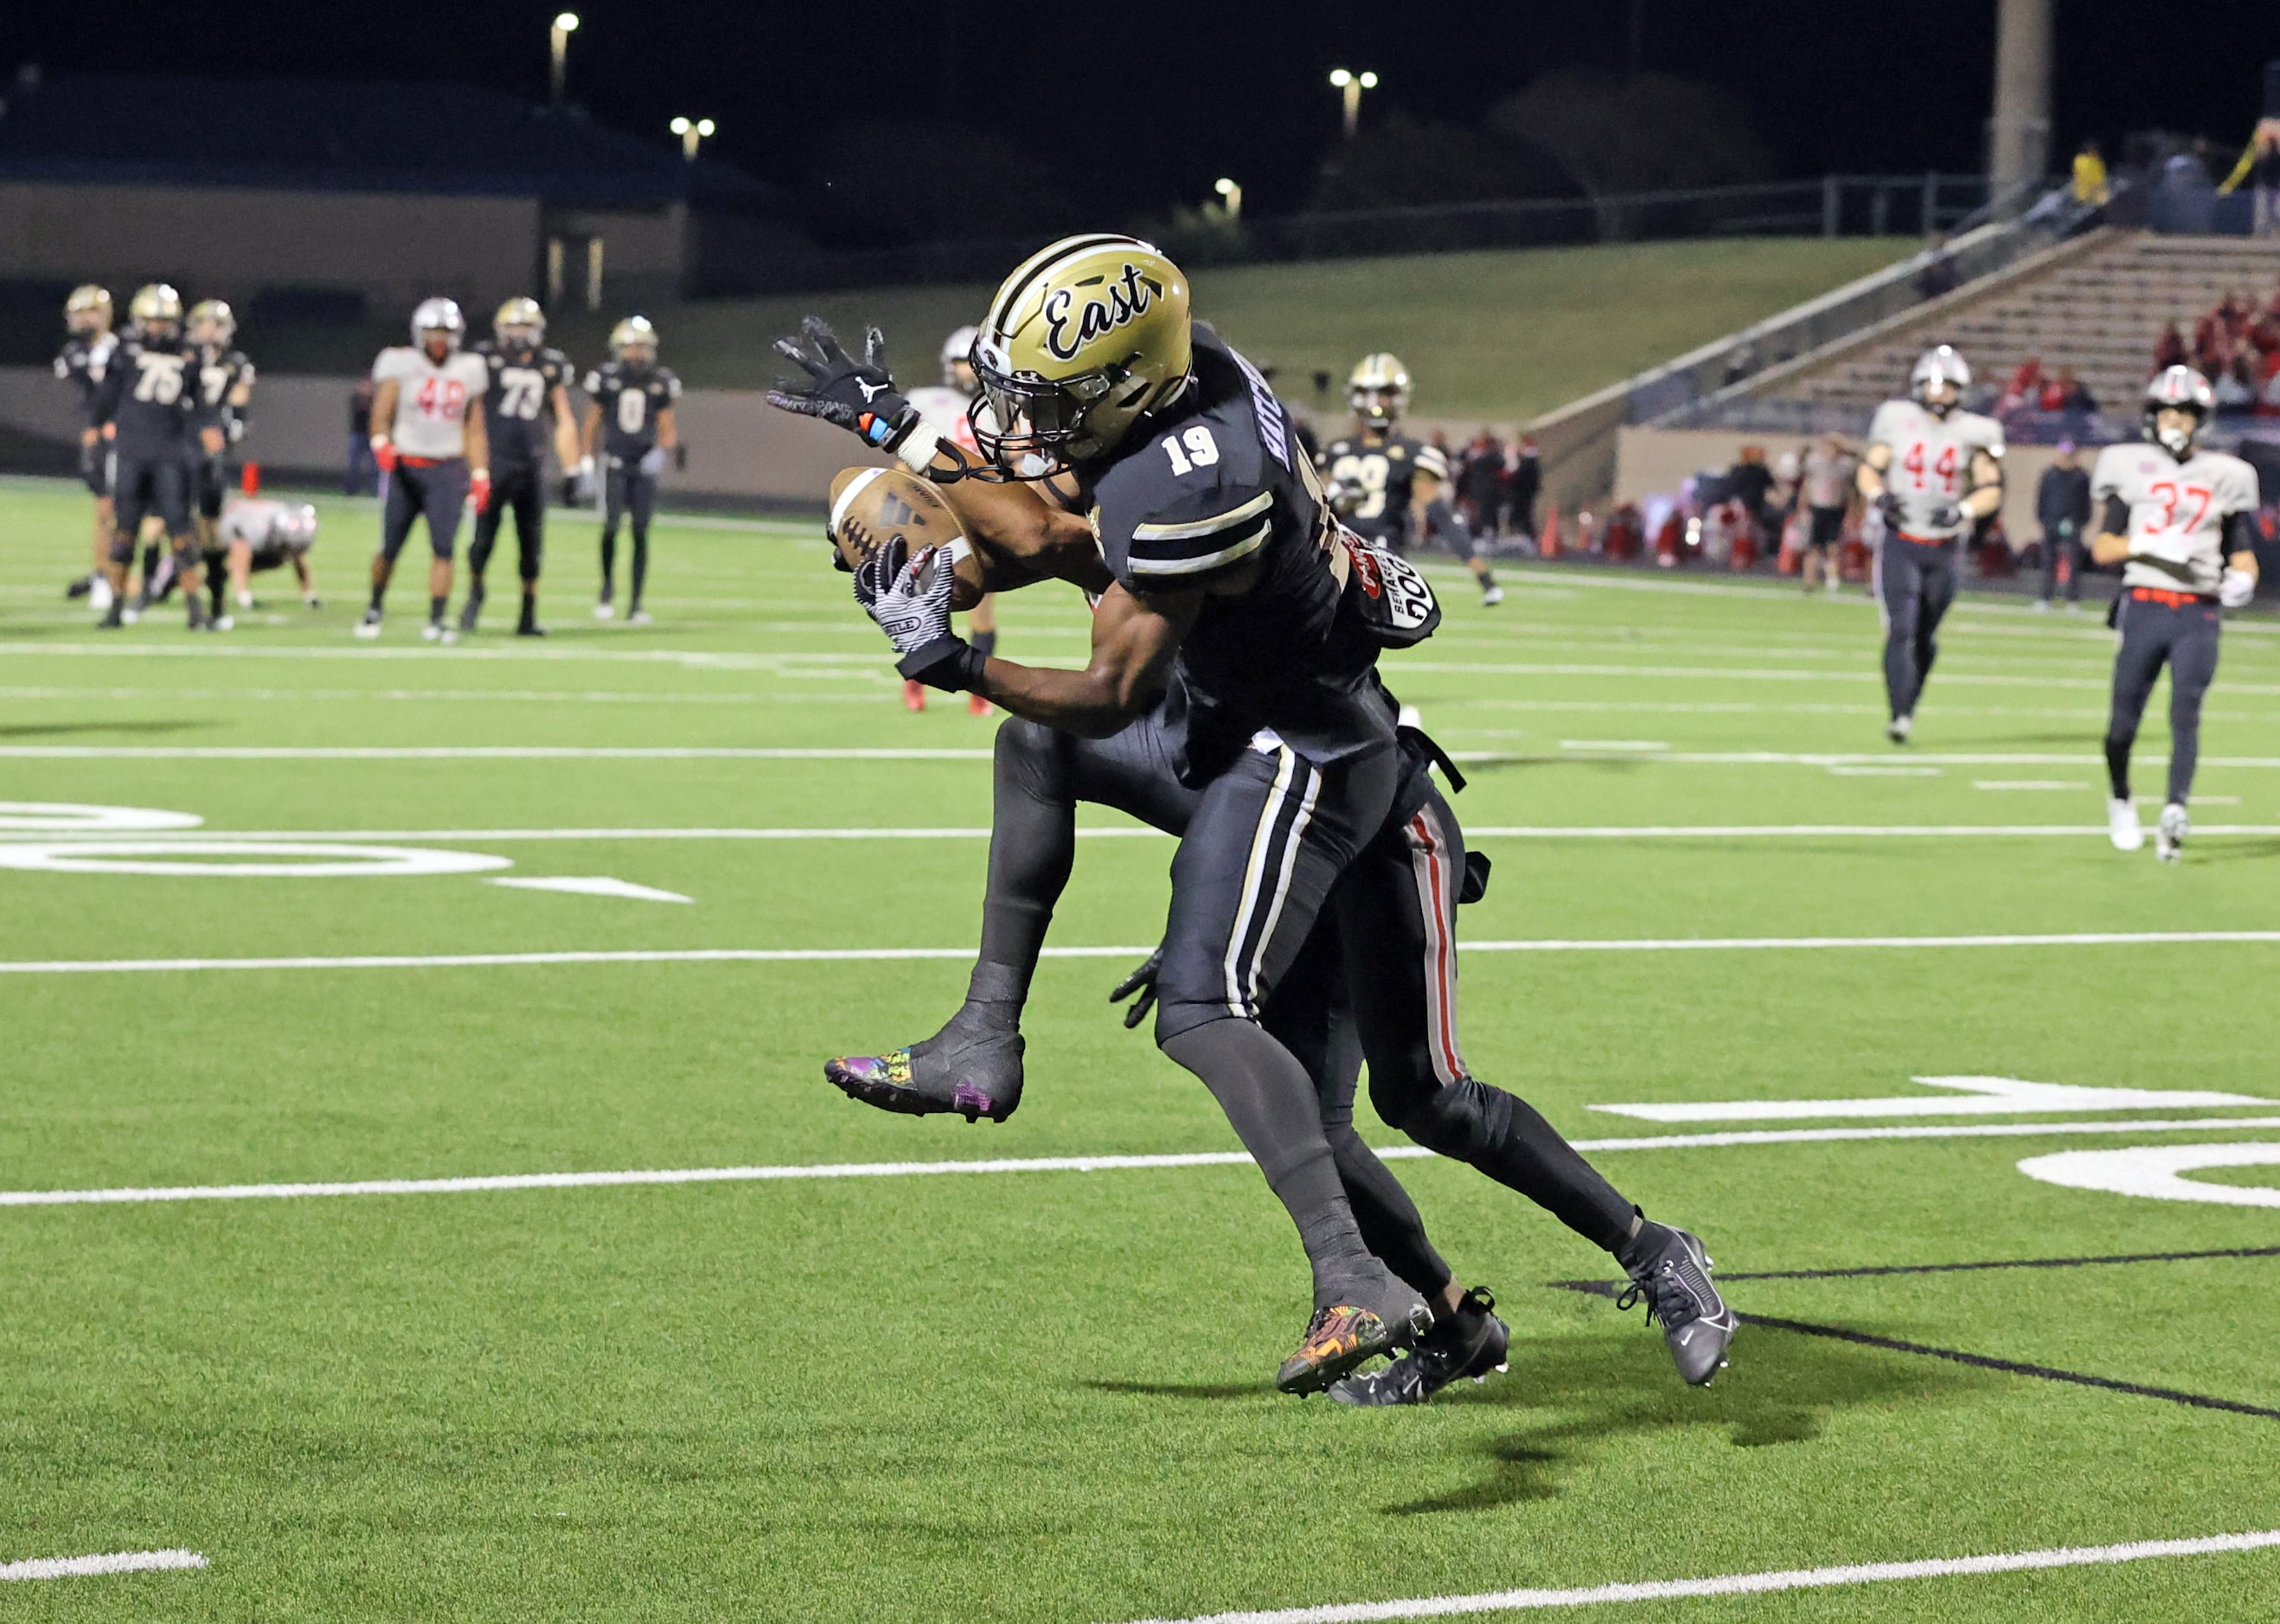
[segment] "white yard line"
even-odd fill
[[[239,830],[210,828],[168,831],[169,841],[351,842],[579,842],[988,840],[992,831],[985,826],[926,827],[627,827]],[[1597,840],[2068,837],[2106,837],[2106,826],[2084,824],[1883,825],[1828,824],[1822,825],[1583,826],[1471,826],[1464,830],[1467,839]],[[1077,837],[1097,839],[1170,839],[1161,831],[1136,825],[1078,827]],[[2194,836],[2280,836],[2280,825],[2209,824],[2195,826]],[[0,843],[55,843],[58,830],[14,831],[0,828]],[[75,843],[132,837],[145,832],[95,828],[65,830]]]
[[[156,1571],[205,1568],[209,1564],[204,1554],[188,1550],[173,1549],[54,1559],[37,1559],[0,1563],[0,1582],[34,1581]]]
[[[1123,1154],[916,1162],[756,1166],[687,1169],[605,1171],[305,1182],[0,1191],[0,1207],[104,1205],[468,1193],[529,1189],[843,1180],[979,1174],[1136,1171],[1248,1166],[1252,1158],[1240,1151]],[[2224,1131],[2280,1128],[2280,1117],[1760,1130],[1575,1140],[1573,1148],[1587,1152],[1722,1148],[1884,1139],[1935,1139]],[[1436,1153],[1418,1145],[1377,1147],[1380,1159],[1432,1159]]]
[[[903,947],[891,948],[620,950],[443,954],[0,961],[0,974],[540,966],[596,964],[972,960],[972,947]],[[1822,936],[1747,938],[1645,938],[1481,941],[1460,943],[1461,953],[1566,953],[1642,951],[1822,951],[1831,949],[1916,949],[2280,943],[2280,929],[2124,933],[2069,933],[1960,935]],[[1044,947],[1045,958],[1142,958],[1155,951],[1153,945]]]
[[[1348,1624],[1698,1597],[1745,1596],[1898,1582],[2131,1563],[2157,1559],[2238,1553],[2280,1546],[2280,1529],[2088,1547],[2062,1547],[2020,1552],[1729,1574],[1695,1579],[1636,1582],[1566,1589],[1525,1589],[1479,1594],[1259,1611],[1228,1612],[1180,1620],[1150,1619],[1138,1624]]]

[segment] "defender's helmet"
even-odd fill
[[[138,329],[147,328],[155,324],[178,327],[182,319],[183,306],[178,292],[169,284],[154,283],[143,286],[132,297],[129,307],[130,319]]]
[[[972,355],[979,329],[969,323],[955,328],[944,339],[939,356],[941,379],[944,386],[970,396],[975,392]]]
[[[503,343],[509,342],[509,333],[514,329],[527,329],[528,336],[520,342],[534,345],[543,340],[546,325],[544,314],[538,302],[528,296],[518,296],[503,302],[495,313],[493,322],[494,337]]]
[[[209,298],[189,308],[187,323],[189,335],[203,342],[227,344],[234,339],[236,325],[233,311],[226,302]]]
[[[459,305],[451,298],[437,296],[423,300],[415,310],[409,324],[414,345],[425,347],[427,334],[441,331],[448,334],[450,348],[456,350],[465,333],[465,321]]]
[[[972,418],[979,445],[993,462],[1024,477],[1036,477],[1047,468],[1099,456],[1117,445],[1143,415],[1172,401],[1188,384],[1192,352],[1188,279],[1154,246],[1125,235],[1095,234],[1067,237],[1033,255],[1008,277],[995,295],[972,354],[982,396]]]
[[[286,504],[272,521],[273,539],[296,549],[305,548],[312,543],[316,535],[318,520],[317,510],[311,504]]]
[[[1375,352],[1362,358],[1349,375],[1348,401],[1356,416],[1374,427],[1386,427],[1406,411],[1410,393],[1410,375],[1398,357],[1389,352]]]
[[[2189,366],[2178,365],[2168,367],[2150,382],[2145,393],[2142,419],[2145,437],[2157,443],[2181,461],[2189,457],[2215,404],[2212,387],[2200,373]],[[2177,410],[2190,413],[2193,421],[2189,430],[2161,430],[2158,420],[2163,410]]]
[[[1942,416],[1961,399],[1962,392],[1970,386],[1972,374],[1968,365],[1951,345],[1941,344],[1920,356],[1910,374],[1910,394],[1918,403]],[[1950,400],[1936,403],[1926,398],[1930,389],[1945,384],[1953,391]]]
[[[654,360],[658,349],[658,333],[652,322],[645,316],[635,315],[620,321],[613,328],[609,337],[609,350],[613,358],[625,359],[628,350],[641,350],[644,360]]]
[[[75,288],[66,299],[65,311],[66,325],[73,331],[90,331],[111,325],[113,309],[112,295],[103,286],[90,283]]]

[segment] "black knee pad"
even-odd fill
[[[1387,1121],[1428,1149],[1455,1159],[1465,1160],[1481,1154],[1501,1140],[1509,1128],[1511,1096],[1468,1078],[1455,1084],[1441,1088],[1411,1103],[1399,1121],[1388,1115]],[[1374,1088],[1373,1103],[1379,1103]]]
[[[1009,714],[998,728],[994,743],[994,763],[1000,781],[1012,782],[1042,799],[1069,799],[1067,747],[1069,736],[1042,724]]]
[[[115,534],[108,547],[107,556],[111,563],[117,566],[127,566],[133,563],[136,546],[132,537]]]

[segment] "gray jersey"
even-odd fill
[[[381,350],[372,373],[375,384],[394,380],[399,387],[393,424],[375,426],[375,431],[389,434],[399,452],[410,456],[442,459],[465,456],[465,419],[471,403],[479,407],[490,382],[488,366],[481,356],[468,350],[453,350],[439,366],[422,349],[399,345]]]
[[[1973,521],[1967,518],[1944,526],[1933,523],[1931,514],[1941,506],[1959,504],[1973,491],[1971,465],[1981,451],[1999,459],[2005,448],[2002,427],[1991,418],[1955,409],[1940,417],[1913,400],[1890,400],[1879,407],[1869,428],[1869,442],[1889,447],[1892,458],[1883,472],[1886,489],[1899,499],[1900,534],[1917,539],[1945,541],[1968,534]]]
[[[2091,480],[2094,504],[2114,497],[2127,504],[2130,555],[2123,572],[2124,585],[2208,595],[2216,593],[2224,565],[2223,520],[2234,513],[2254,512],[2261,504],[2255,470],[2237,457],[2201,449],[2181,465],[2158,444],[2142,442],[2110,445],[2099,454]]]

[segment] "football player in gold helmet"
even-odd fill
[[[90,283],[73,289],[64,307],[68,337],[52,364],[56,378],[72,386],[81,419],[80,473],[94,499],[93,571],[69,584],[67,597],[89,596],[97,614],[108,613],[112,600],[109,568],[112,518],[110,458],[95,412],[96,396],[119,342],[112,331],[113,303],[107,289]]]

